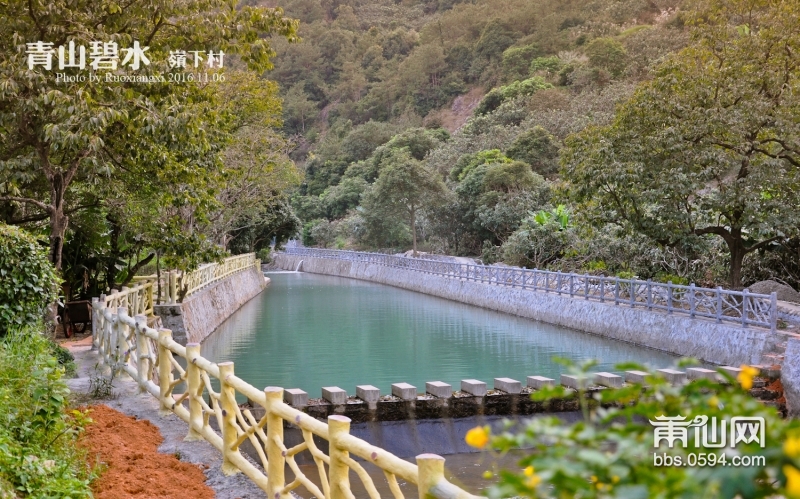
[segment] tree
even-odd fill
[[[714,0],[689,14],[694,43],[667,60],[658,70],[654,80],[641,86],[631,99],[620,108],[611,126],[590,128],[568,140],[563,165],[573,195],[584,211],[598,221],[614,222],[645,234],[666,246],[683,246],[700,236],[713,235],[723,238],[730,254],[729,277],[731,287],[740,288],[743,256],[796,234],[800,225],[800,145],[800,35],[800,3],[780,0]]]
[[[250,7],[237,8],[236,0],[164,3],[153,0],[135,0],[124,5],[90,2],[53,2],[13,0],[2,5],[4,23],[0,30],[0,202],[21,204],[27,218],[45,215],[50,227],[50,260],[60,270],[64,237],[69,221],[68,212],[80,204],[75,199],[78,183],[93,186],[105,184],[109,178],[121,175],[144,175],[152,181],[166,179],[180,184],[165,201],[178,206],[190,203],[200,206],[213,201],[213,190],[209,193],[210,174],[219,166],[218,152],[227,140],[226,118],[217,111],[210,87],[197,82],[157,82],[169,75],[169,50],[223,51],[230,58],[237,53],[249,69],[261,72],[271,67],[272,49],[263,34],[276,34],[295,41],[297,22],[283,17],[282,10]],[[136,50],[141,67],[135,70],[121,66],[107,69],[109,77],[134,76],[147,79],[150,83],[92,81],[83,70],[66,68],[67,76],[84,76],[73,81],[60,81],[43,66],[28,63],[29,44],[53,44],[51,48],[78,46],[91,47],[91,42],[116,43],[118,47]],[[106,80],[106,70],[97,65],[97,75]],[[142,55],[152,63],[145,65]]]
[[[406,217],[412,238],[412,246],[415,257],[417,250],[417,237],[416,230],[418,217],[422,211],[433,203],[435,196],[444,191],[444,185],[436,173],[429,171],[422,162],[414,158],[407,148],[393,149],[389,156],[384,159],[379,177],[370,189],[364,207],[367,210],[379,211],[387,215],[399,213]]]

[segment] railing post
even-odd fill
[[[195,362],[201,355],[201,345],[198,343],[187,343],[186,348],[186,377],[187,389],[189,396],[189,431],[183,441],[198,441],[203,439],[198,429],[204,426],[203,406],[200,400],[203,395],[204,387],[201,375],[201,369],[196,366]]]
[[[589,292],[589,276],[587,272],[585,275],[584,273],[584,296],[585,300],[588,300]]]
[[[167,292],[168,296],[168,304],[175,304],[177,295],[176,290],[176,271],[173,270],[168,272],[168,288]]]
[[[427,499],[435,497],[431,490],[444,478],[444,468],[445,458],[434,454],[422,454],[415,457],[418,469],[418,494],[420,499]]]
[[[155,305],[154,296],[154,289],[155,285],[151,280],[146,288],[147,292],[147,303],[149,304],[149,308],[153,309]],[[149,309],[145,305],[145,310],[142,312],[145,312]]]
[[[671,281],[668,281],[667,286],[667,308],[668,314],[672,314],[673,302],[673,286]]]
[[[689,297],[690,313],[690,317],[694,318],[695,316],[696,305],[695,302],[695,284],[690,282],[689,289]]]
[[[746,288],[743,290],[742,303],[742,328],[748,328],[747,312],[748,296],[748,291]]]
[[[135,330],[135,334],[137,349],[137,368],[139,387],[139,393],[146,392],[145,385],[151,376],[151,362],[148,339],[143,330],[147,325],[147,317],[144,315],[136,315],[134,318],[136,325]]]
[[[570,297],[574,297],[574,273],[570,273],[569,278],[569,285]]]
[[[620,292],[619,278],[618,275],[615,279],[614,304],[617,305],[619,304]]]
[[[235,397],[235,390],[232,386],[228,384],[228,379],[234,375],[234,364],[231,362],[223,362],[218,364],[220,379],[220,403],[222,416],[222,420],[219,425],[221,429],[223,444],[223,457],[222,470],[224,474],[229,476],[238,473],[239,469],[231,462],[231,456],[239,453],[238,449],[231,448],[238,438],[238,434],[235,423],[237,403]]]
[[[279,444],[283,442],[284,431],[282,418],[274,412],[274,408],[283,402],[283,389],[278,387],[268,387],[264,389],[266,402],[267,434],[266,450],[268,463],[267,475],[268,479],[267,490],[267,497],[271,499],[279,499],[283,497],[292,497],[288,494],[281,494],[285,486],[285,458]]]
[[[121,318],[122,314],[127,316],[127,307],[119,306],[116,311],[114,327],[116,336],[116,361],[118,365],[114,368],[119,368],[122,364],[126,363],[128,351],[127,337],[128,327],[122,322]]]
[[[600,279],[600,300],[602,304],[605,300],[605,280],[602,276],[598,279]]]
[[[168,329],[158,329],[158,370],[159,374],[158,379],[159,382],[160,402],[159,416],[165,416],[171,414],[174,404],[174,398],[170,402],[172,391],[170,387],[174,380],[172,372],[172,365],[170,360],[171,352],[166,345],[172,338],[172,331]]]
[[[649,311],[652,307],[652,280],[648,278],[647,283],[647,297],[646,295],[647,303],[647,307]]]
[[[557,274],[557,291],[559,296],[561,295],[562,291],[562,272],[559,270]]]
[[[351,419],[344,416],[336,415],[328,416],[329,446],[329,453],[330,461],[329,474],[331,499],[344,499],[350,497],[351,493],[349,491],[349,468],[342,458],[350,457],[348,451],[344,450],[340,447],[340,437],[349,434]]]
[[[776,332],[777,326],[777,319],[778,315],[777,304],[777,292],[772,292],[770,296],[770,328],[773,333]]]
[[[717,323],[721,323],[722,319],[721,320],[722,314],[722,288],[718,286],[716,289],[716,315]]]
[[[98,349],[98,330],[100,327],[100,321],[99,317],[102,312],[100,309],[100,301],[98,297],[93,297],[91,302],[92,328],[92,343],[91,350],[94,351]]]

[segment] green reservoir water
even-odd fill
[[[598,370],[615,371],[614,364],[634,361],[660,368],[672,365],[676,358],[658,351],[401,289],[352,279],[303,273],[270,273],[271,286],[239,310],[203,343],[202,354],[214,362],[234,361],[236,375],[257,387],[274,386],[304,389],[312,397],[319,397],[322,386],[338,386],[355,395],[355,385],[372,384],[388,394],[392,383],[409,382],[423,392],[426,381],[445,381],[458,390],[461,379],[473,378],[485,381],[490,388],[494,377],[508,377],[525,382],[526,376],[541,375],[557,379],[565,368],[552,360],[556,355],[577,361],[599,359]]]

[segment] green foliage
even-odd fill
[[[518,135],[506,152],[509,157],[529,164],[534,171],[543,176],[551,176],[558,171],[559,145],[557,139],[540,126],[534,126],[534,127]]]
[[[91,496],[89,484],[93,477],[82,452],[74,446],[76,439],[84,424],[90,421],[85,414],[78,411],[68,412],[67,400],[68,390],[62,379],[63,370],[54,354],[51,343],[32,328],[12,332],[0,341],[0,438],[0,484],[4,483],[14,490],[14,496],[37,498],[64,497],[80,498]]]
[[[512,159],[506,156],[498,149],[492,149],[478,152],[474,154],[467,154],[460,157],[458,161],[449,174],[451,180],[457,181],[461,181],[471,174],[476,167],[488,164],[498,164],[511,163]]]
[[[533,67],[533,62],[542,53],[536,44],[526,45],[527,46],[509,48],[504,51],[502,57],[502,62],[503,70],[507,80],[512,81],[524,79],[529,75]]]
[[[564,228],[557,217],[541,217],[540,215],[547,212],[539,212],[533,217],[528,217],[522,223],[519,229],[509,236],[507,240],[502,246],[503,261],[512,265],[543,269],[561,257],[575,244],[576,236],[574,229]]]
[[[43,317],[45,307],[56,299],[60,280],[48,258],[46,247],[40,240],[21,229],[0,223],[0,277],[3,284],[0,288],[0,337],[11,331],[38,323]]]
[[[800,84],[800,70],[795,55],[800,48],[800,27],[793,21],[800,12],[796,3],[749,2],[736,0],[732,2],[712,1],[691,14],[693,45],[672,56],[659,67],[655,79],[641,86],[631,100],[621,107],[612,126],[588,129],[568,141],[563,163],[574,197],[595,221],[613,221],[648,236],[666,246],[682,246],[698,236],[714,235],[723,239],[729,251],[729,285],[737,288],[742,286],[741,269],[745,254],[797,235],[799,194],[800,126],[795,118],[800,112],[798,93],[784,91]],[[756,28],[743,35],[729,20],[748,17]]]
[[[529,74],[534,74],[540,71],[550,74],[557,74],[563,66],[562,60],[554,56],[550,56],[548,57],[539,57],[531,60],[529,67]]]
[[[625,68],[627,61],[627,52],[621,43],[611,38],[597,38],[590,43],[586,49],[586,54],[589,58],[589,62],[591,66],[605,70],[614,77],[619,76]]]
[[[552,88],[552,85],[546,82],[539,76],[520,81],[516,81],[508,85],[495,88],[486,95],[475,110],[475,115],[482,115],[490,112],[496,109],[504,102],[522,96],[529,96],[540,90]]]
[[[583,419],[569,425],[557,417],[532,418],[516,433],[505,431],[491,439],[490,446],[502,451],[520,447],[530,449],[519,462],[522,472],[501,471],[499,484],[491,487],[488,495],[495,498],[515,496],[545,498],[581,497],[588,498],[745,498],[749,499],[796,495],[797,484],[790,489],[786,479],[789,473],[797,474],[800,466],[800,420],[781,418],[775,408],[766,406],[741,388],[738,381],[728,378],[726,384],[698,379],[685,385],[673,386],[660,376],[648,376],[646,389],[640,385],[628,385],[618,389],[606,389],[589,394],[584,389],[577,392],[560,387],[546,388],[533,395],[534,400],[549,400],[560,397],[579,397]],[[648,421],[663,416],[685,416],[689,420],[699,416],[730,421],[731,417],[764,417],[766,432],[766,446],[762,449],[757,441],[736,443],[736,450],[695,448],[699,433],[689,431],[688,446],[669,448],[664,441],[654,447],[654,428]],[[766,466],[653,466],[653,454],[679,456],[686,462],[690,452],[724,454],[729,464],[735,456],[765,456]],[[577,367],[566,362],[571,374],[591,379],[592,361]],[[626,365],[618,368],[647,370],[644,366]],[[741,381],[752,381],[752,372]]]

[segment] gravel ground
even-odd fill
[[[113,397],[97,399],[90,396],[90,384],[92,377],[97,377],[98,354],[91,350],[90,343],[86,340],[63,344],[73,353],[77,367],[77,377],[67,380],[76,404],[85,405],[102,404],[139,419],[146,419],[159,428],[164,440],[158,452],[178,455],[182,461],[203,464],[207,478],[206,484],[214,490],[218,499],[263,499],[266,494],[241,472],[233,476],[225,476],[221,471],[222,456],[217,450],[205,441],[189,442],[182,441],[188,431],[188,425],[173,414],[161,417],[158,413],[158,401],[147,393],[139,393],[138,385],[127,375],[115,379],[113,385]]]

